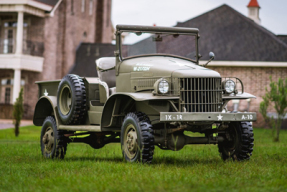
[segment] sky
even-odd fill
[[[148,25],[156,24],[158,26],[174,26],[178,22],[183,22],[209,11],[222,5],[226,4],[246,16],[248,12],[247,6],[250,0],[112,0],[112,21],[114,25],[119,24]],[[287,34],[287,0],[257,0],[261,8],[259,13],[261,21],[261,25],[270,31],[276,34]]]

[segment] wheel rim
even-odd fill
[[[129,124],[126,129],[124,135],[124,151],[126,155],[129,159],[133,159],[136,155],[139,149],[137,142],[137,134],[136,129],[133,124]]]
[[[229,136],[228,142],[227,140],[226,146],[225,148],[228,155],[230,155],[230,156],[234,154],[238,145],[238,134],[236,128],[232,126],[232,127],[229,132],[228,130],[226,137],[228,138]]]
[[[48,127],[46,130],[46,131],[42,139],[43,145],[44,143],[45,152],[47,153],[51,153],[53,149],[54,145],[54,133],[52,127]]]
[[[61,111],[63,115],[67,115],[70,111],[72,103],[72,96],[70,87],[67,85],[65,85],[62,89],[60,95],[60,102],[59,107],[60,105],[60,111]]]

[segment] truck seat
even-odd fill
[[[115,68],[115,64],[116,60],[115,57],[104,57],[97,59],[96,62],[98,76],[100,80],[106,82],[109,88],[115,87],[116,85],[116,79]]]

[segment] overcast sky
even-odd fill
[[[226,4],[246,16],[247,16],[247,6],[250,0],[112,0],[112,21],[114,25],[119,24],[151,25],[155,24],[158,26],[174,26],[178,22],[183,22],[220,6]],[[287,34],[287,0],[258,0],[259,5],[261,6],[260,13],[261,25],[276,34]]]

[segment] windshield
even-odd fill
[[[151,55],[155,54],[164,55],[174,55],[187,58],[196,61],[196,36],[193,34],[189,34],[167,33],[153,33],[131,32],[125,32],[121,35],[126,38],[122,44],[121,51],[121,55],[123,59],[127,57],[142,55]],[[125,43],[127,39],[134,42],[136,42],[132,44],[127,44]]]

